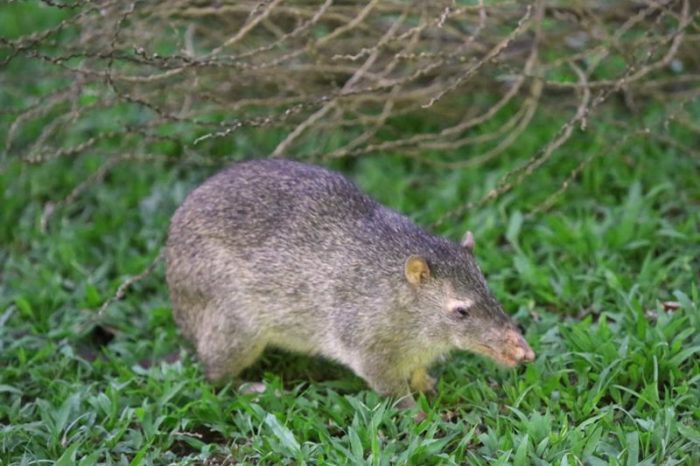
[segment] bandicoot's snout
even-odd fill
[[[504,335],[505,343],[503,354],[504,358],[508,360],[512,365],[516,365],[520,363],[530,362],[534,360],[535,356],[534,352],[520,333],[516,330],[512,329],[508,329]]]
[[[514,367],[520,364],[533,361],[535,357],[535,353],[531,348],[518,330],[514,328],[506,328],[508,329],[498,331],[496,335],[498,336],[483,343],[479,343],[469,348],[473,351],[486,356],[503,366],[510,368]]]

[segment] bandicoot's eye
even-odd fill
[[[454,312],[461,318],[466,318],[469,316],[469,312],[467,308],[462,306],[460,306],[456,308],[455,307]]]

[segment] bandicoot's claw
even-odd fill
[[[265,392],[267,387],[264,383],[258,382],[254,382],[250,383],[246,383],[241,385],[239,389],[240,389],[241,393],[246,394],[260,394]]]

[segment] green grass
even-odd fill
[[[440,377],[438,396],[418,399],[426,419],[393,408],[393,400],[381,399],[352,374],[329,363],[283,354],[271,354],[245,375],[252,380],[263,378],[270,388],[262,395],[242,395],[235,383],[217,388],[204,381],[202,370],[173,324],[161,267],[98,317],[95,311],[126,277],[136,274],[150,263],[163,241],[169,216],[189,190],[213,170],[170,164],[121,165],[72,204],[55,212],[43,232],[39,222],[47,201],[64,198],[74,186],[100,165],[95,155],[33,167],[9,161],[0,175],[0,274],[0,463],[5,464],[151,464],[189,463],[436,464],[670,464],[697,464],[700,460],[700,295],[697,278],[700,267],[700,192],[698,161],[648,141],[636,140],[596,160],[550,212],[532,216],[527,213],[560,185],[562,176],[582,157],[609,149],[611,133],[577,135],[558,155],[516,190],[458,220],[444,224],[438,231],[456,240],[467,227],[476,232],[478,257],[495,293],[523,327],[537,355],[536,363],[510,372],[469,354],[459,354],[434,369]],[[512,164],[513,154],[481,170],[444,173],[389,155],[362,159],[342,166],[367,192],[426,225],[465,202],[480,198]],[[553,128],[544,126],[541,132],[526,133],[519,147],[525,154],[544,143]],[[664,309],[663,301],[678,301],[679,309]]]

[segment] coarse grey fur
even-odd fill
[[[426,232],[408,219],[370,199],[345,177],[320,167],[278,159],[266,159],[235,164],[214,176],[191,193],[173,216],[166,249],[167,279],[171,294],[174,317],[186,338],[192,341],[211,381],[234,376],[254,362],[267,346],[330,358],[349,367],[380,393],[405,397],[411,403],[410,388],[427,391],[433,387],[425,368],[453,349],[465,349],[488,355],[507,366],[530,360],[535,356],[489,290],[469,248]]]

